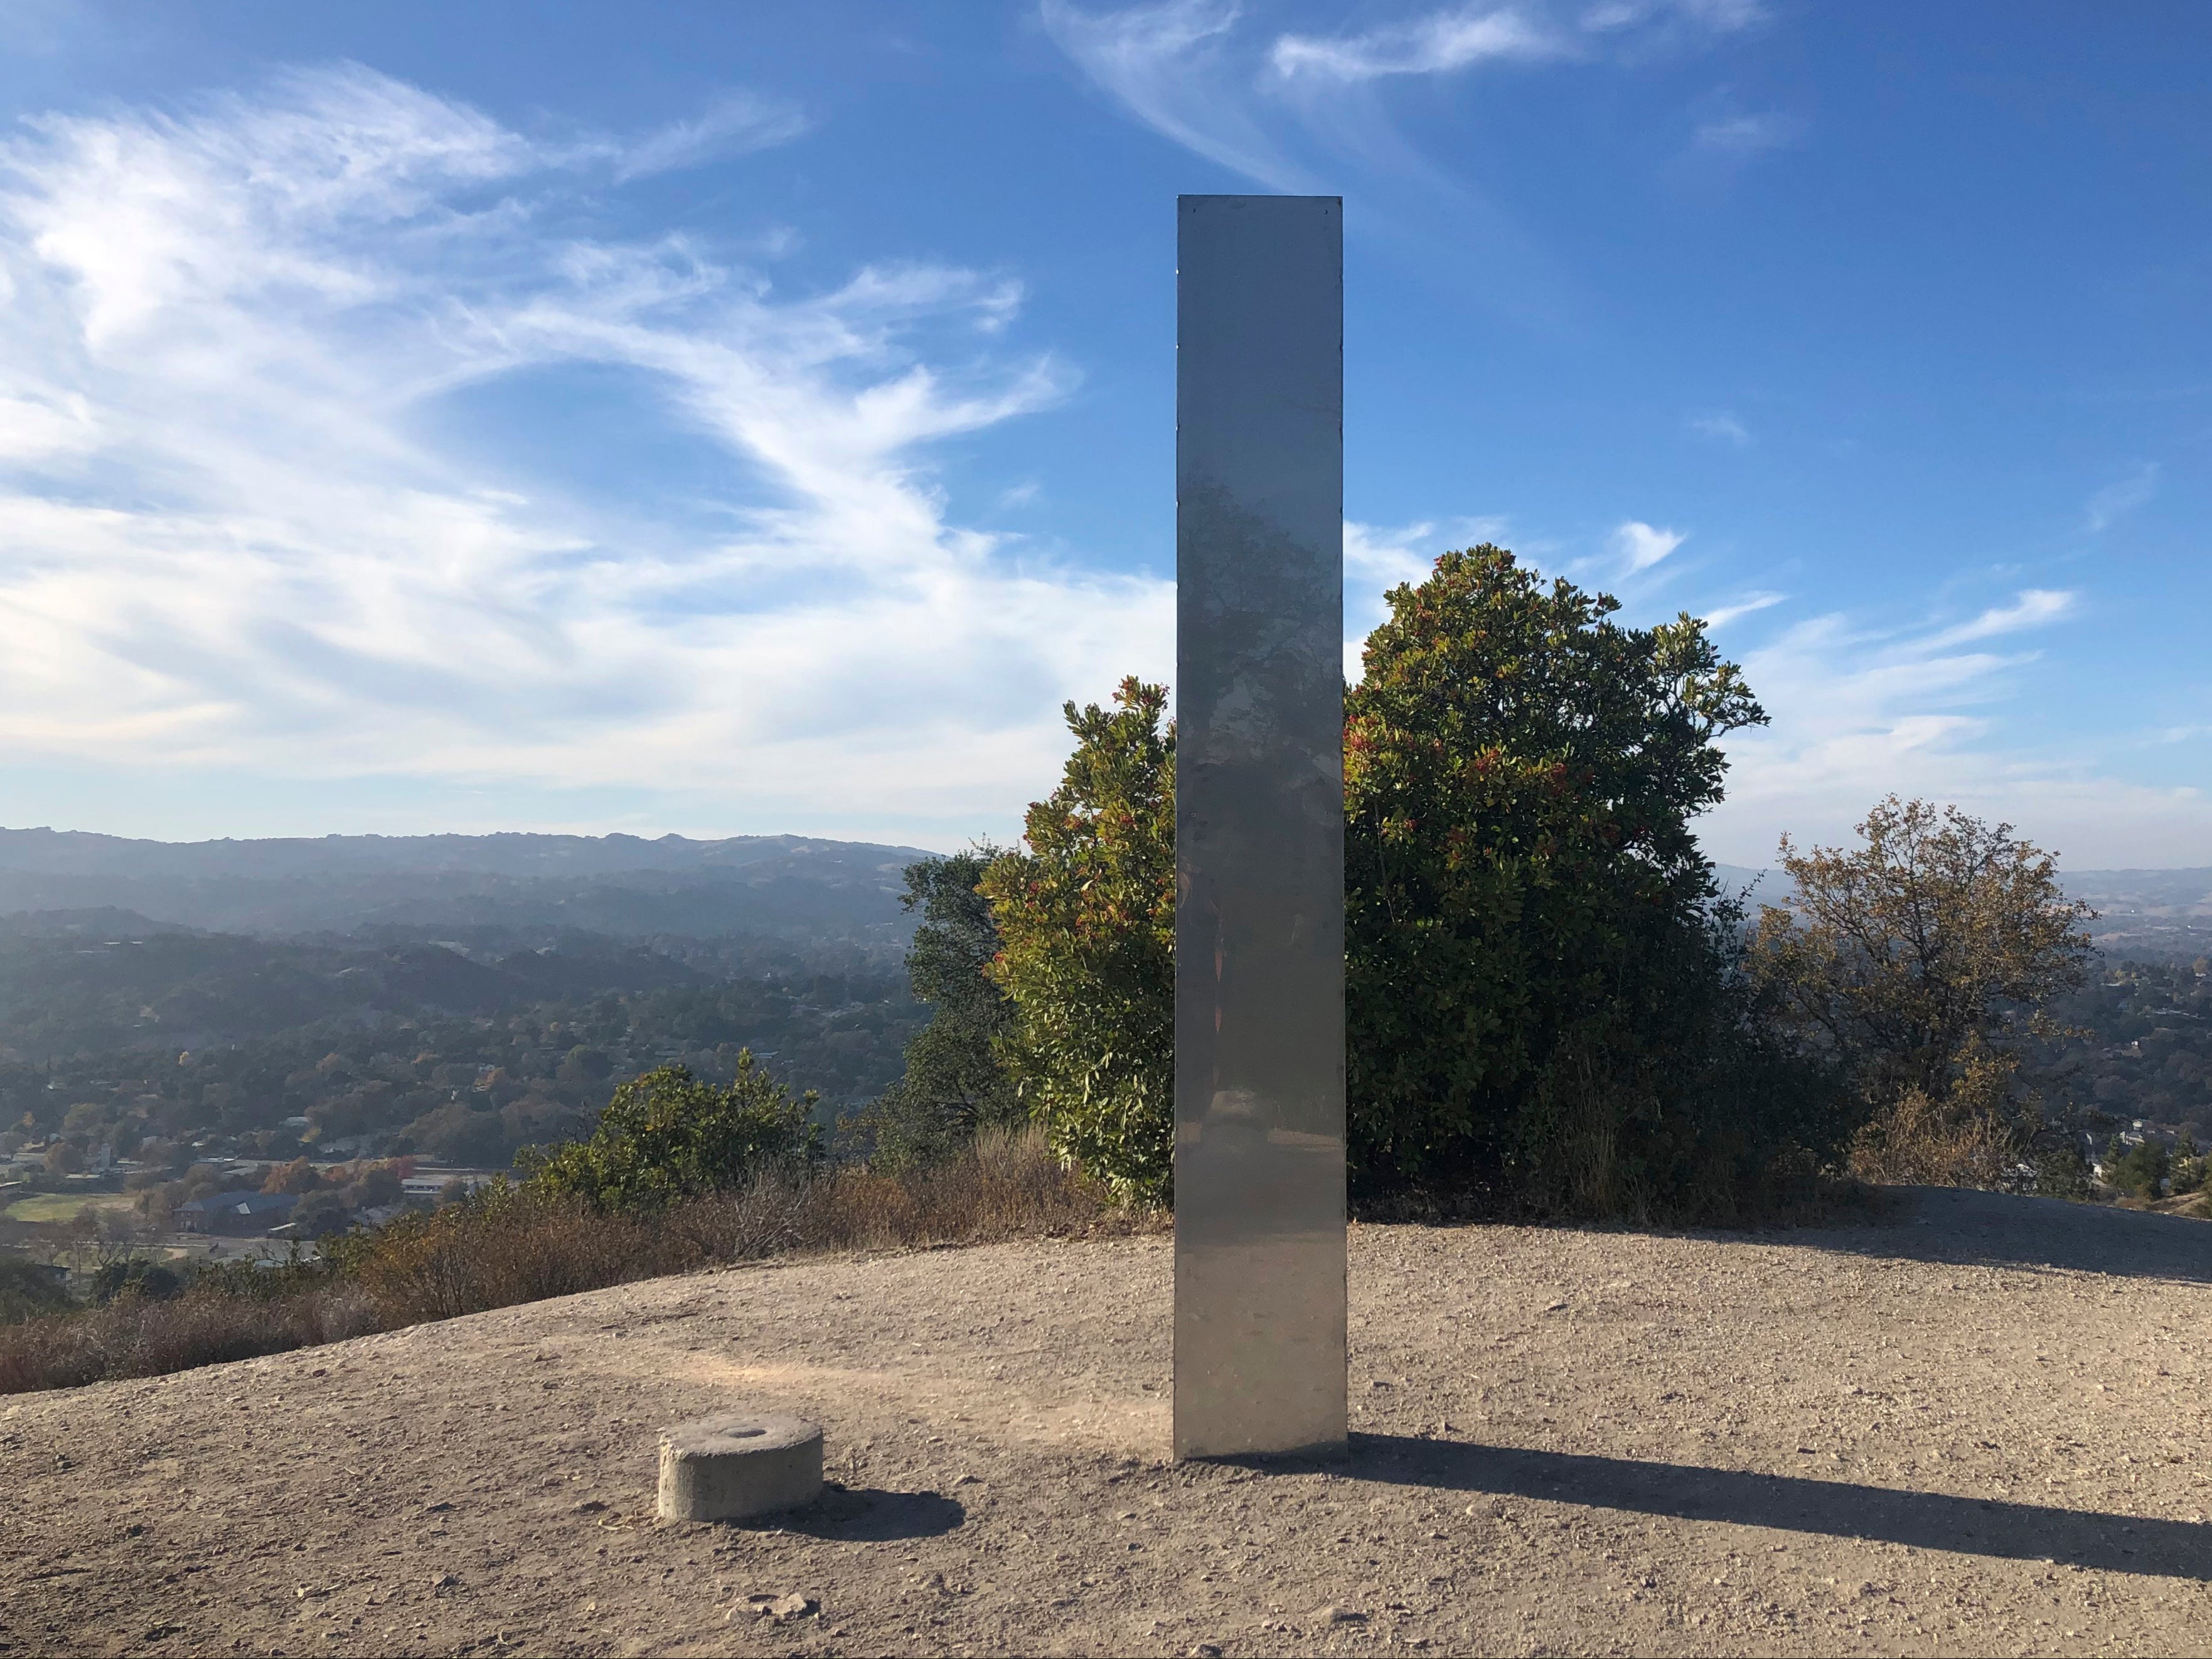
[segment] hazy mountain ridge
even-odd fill
[[[902,947],[908,925],[898,902],[903,866],[927,855],[921,849],[791,836],[741,837],[711,841],[614,835],[364,836],[168,844],[73,832],[0,829],[0,912],[126,911],[158,924],[268,936],[351,933],[367,928],[567,929],[631,939],[672,933],[696,938],[750,933],[808,942],[851,942],[891,951]]]
[[[570,932],[620,940],[748,936],[857,946],[885,961],[902,951],[912,924],[898,903],[904,866],[929,854],[918,848],[784,835],[696,840],[678,836],[523,834],[325,837],[169,843],[41,828],[0,831],[0,914],[19,912],[6,926],[19,933],[39,929],[31,916],[112,910],[138,916],[142,931],[173,927],[273,936],[482,933],[534,948]],[[2108,955],[2192,957],[2212,950],[2212,867],[2174,869],[2074,870],[2062,874],[2066,890],[2100,912],[2092,936]],[[1788,880],[1778,871],[1722,863],[1715,870],[1724,890],[1747,893],[1750,905],[1787,902]]]
[[[0,831],[0,869],[51,873],[274,878],[356,869],[420,873],[470,871],[515,876],[607,874],[646,870],[734,869],[783,856],[800,857],[882,853],[923,856],[915,849],[789,835],[744,836],[701,841],[672,834],[649,839],[617,833],[599,837],[530,833],[405,836],[333,835],[319,838],[229,839],[177,843],[43,828]]]

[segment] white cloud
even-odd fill
[[[1629,521],[1618,527],[1613,535],[1613,549],[1626,562],[1626,573],[1633,574],[1647,570],[1668,557],[1687,540],[1687,534],[1655,527],[1638,521]]]
[[[1275,72],[1286,78],[1310,76],[1340,82],[1356,82],[1396,75],[1450,72],[1489,60],[1532,60],[1558,55],[1567,48],[1565,40],[1516,8],[1443,11],[1352,36],[1322,37],[1285,34],[1277,40],[1268,57]]]
[[[627,791],[699,826],[763,828],[791,815],[963,820],[1015,807],[1057,769],[1059,701],[1099,695],[1126,671],[1164,675],[1172,649],[1170,585],[1060,567],[950,521],[919,446],[1049,406],[1073,381],[1051,357],[979,362],[975,348],[1017,309],[1017,286],[939,265],[872,265],[832,291],[789,295],[681,237],[632,245],[549,230],[575,155],[532,144],[471,109],[357,68],[287,76],[259,96],[212,99],[188,111],[42,118],[0,152],[0,757],[127,768],[154,788],[165,770],[315,779],[375,777]],[[580,363],[626,374],[753,482],[703,514],[594,501],[554,475],[519,479],[454,438],[450,394]],[[952,363],[924,358],[915,339],[965,336]]]
[[[1344,661],[1346,682],[1356,683],[1363,674],[1362,654],[1366,637],[1388,613],[1383,595],[1402,583],[1419,584],[1430,575],[1434,558],[1422,547],[1435,534],[1436,526],[1427,521],[1389,529],[1346,520],[1344,528]]]
[[[1569,8],[1543,0],[1525,0],[1520,4],[1461,6],[1406,18],[1354,34],[1328,36],[1286,34],[1278,38],[1267,57],[1275,73],[1286,80],[1304,78],[1350,84],[1396,76],[1453,73],[1489,62],[1528,62],[1586,55],[1590,40],[1640,28],[1681,29],[1725,34],[1747,27],[1764,15],[1755,0],[1605,0],[1571,16]]]
[[[1433,535],[1436,527],[1427,521],[1389,530],[1347,520],[1345,524],[1344,559],[1347,582],[1383,591],[1404,583],[1418,584],[1428,576],[1433,560],[1419,546]]]
[[[1310,174],[1288,156],[1248,105],[1241,65],[1231,67],[1225,53],[1230,37],[1243,13],[1236,0],[1169,0],[1093,14],[1062,0],[1041,0],[1041,18],[1048,34],[1097,85],[1121,102],[1142,124],[1195,153],[1277,191],[1304,194],[1317,188]]]
[[[1772,592],[1753,592],[1730,602],[1705,608],[1701,614],[1710,628],[1717,630],[1743,617],[1771,607],[1784,601],[1788,595]]]
[[[1346,681],[1354,684],[1364,675],[1363,652],[1366,637],[1388,615],[1387,593],[1401,585],[1418,586],[1431,576],[1437,554],[1445,548],[1464,548],[1498,540],[1507,535],[1507,521],[1500,515],[1456,516],[1442,524],[1424,521],[1390,529],[1346,520],[1344,528],[1344,660]]]
[[[2084,509],[2084,525],[2090,534],[2100,534],[2123,515],[2148,503],[2155,494],[2160,468],[2154,463],[2141,463],[2128,476],[2102,488],[2091,496]]]
[[[1690,430],[1699,436],[1723,440],[1740,448],[1749,446],[1753,440],[1749,430],[1737,417],[1723,411],[1692,418],[1689,423]]]
[[[63,393],[51,401],[34,397],[0,397],[0,464],[48,460],[67,453],[90,448],[97,437],[88,404],[81,393]]]
[[[806,130],[805,119],[797,107],[742,92],[726,95],[696,119],[672,123],[646,134],[632,143],[611,146],[616,179],[622,181],[696,166],[704,162],[792,142]]]
[[[1976,642],[2061,620],[2074,611],[2071,596],[2033,589],[1964,625],[1876,633],[1833,614],[1792,625],[1741,656],[1747,681],[1772,718],[1769,727],[1730,736],[1728,798],[1700,830],[1707,850],[1729,863],[1769,864],[1779,834],[1832,844],[1846,839],[1869,804],[1891,791],[1958,803],[1984,816],[2014,822],[2027,838],[2061,851],[2073,867],[2201,863],[2212,832],[2212,801],[2194,789],[2152,789],[2110,776],[2095,753],[2063,753],[2011,735],[2001,717],[2035,654],[1970,649]]]
[[[1937,631],[1928,637],[1926,646],[1932,650],[1945,650],[1954,646],[2045,625],[2068,614],[2075,606],[2076,595],[2064,590],[2027,589],[2020,593],[2010,605],[1988,608],[1970,621]]]
[[[1619,0],[1576,10],[1560,0],[1460,6],[1413,14],[1356,32],[1329,34],[1243,29],[1247,9],[1236,0],[1167,0],[1093,11],[1066,0],[1038,0],[1043,27],[1073,62],[1141,123],[1178,144],[1276,191],[1319,191],[1351,165],[1364,168],[1370,186],[1414,184],[1429,197],[1461,195],[1460,210],[1510,241],[1510,229],[1458,179],[1448,179],[1400,137],[1366,91],[1394,78],[1453,74],[1480,67],[1647,52],[1655,41],[1705,40],[1742,28],[1762,15],[1748,0]]]

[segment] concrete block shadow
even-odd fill
[[[1846,1482],[1384,1435],[1354,1434],[1350,1464],[1334,1467],[1353,1478],[1861,1540],[2002,1558],[2051,1562],[2094,1570],[2212,1582],[2212,1525],[1885,1488]]]
[[[831,1540],[876,1542],[939,1536],[953,1531],[965,1521],[964,1505],[934,1491],[901,1491],[867,1488],[846,1488],[833,1482],[826,1485],[822,1497],[804,1509],[761,1519],[751,1524]]]

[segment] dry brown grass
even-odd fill
[[[255,1294],[210,1282],[170,1302],[126,1295],[111,1304],[0,1328],[0,1394],[176,1371],[726,1263],[796,1253],[933,1247],[1080,1232],[1143,1230],[1165,1224],[1163,1217],[1115,1209],[1098,1186],[1060,1166],[1035,1132],[988,1136],[957,1158],[932,1168],[891,1176],[850,1167],[810,1177],[765,1176],[742,1191],[692,1200],[652,1218],[597,1214],[579,1202],[509,1189],[337,1243],[318,1283],[294,1268],[287,1293]]]
[[[376,1329],[376,1320],[365,1299],[341,1284],[281,1296],[250,1296],[210,1287],[168,1302],[150,1302],[130,1294],[102,1307],[41,1317],[0,1330],[0,1394],[68,1387],[118,1377],[152,1375],[338,1340]]]
[[[1991,1112],[1949,1110],[1917,1089],[1907,1091],[1895,1105],[1863,1131],[1850,1150],[1850,1168],[1853,1175],[1875,1183],[1997,1188],[2019,1155],[2011,1131]]]

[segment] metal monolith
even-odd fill
[[[1329,1451],[1346,1442],[1342,765],[1342,206],[1337,197],[1182,197],[1178,237],[1175,1450],[1182,1457]]]

